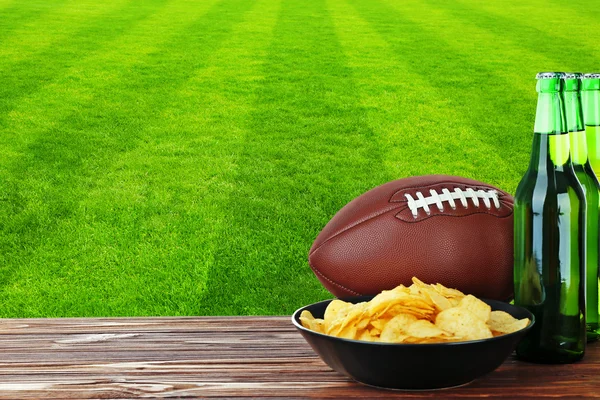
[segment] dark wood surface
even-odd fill
[[[519,362],[511,358],[495,371],[469,385],[453,389],[414,392],[381,390],[358,384],[335,372],[322,362],[291,324],[289,317],[199,317],[193,318],[31,319],[0,319],[0,398],[115,398],[166,397],[189,398],[219,397],[346,398],[486,398],[600,397],[600,343],[590,344],[583,362],[567,365],[541,365]]]

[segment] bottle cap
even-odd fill
[[[600,90],[600,73],[586,73],[581,77],[582,83],[582,89],[580,90],[591,91],[596,90]]]
[[[536,79],[556,79],[561,78],[562,74],[563,76],[565,74],[562,72],[541,72],[536,75]]]
[[[562,77],[564,81],[564,86],[563,90],[566,91],[579,91],[580,89],[580,80],[583,74],[575,72],[576,73],[564,73]]]
[[[538,80],[536,90],[537,88],[537,92],[559,92],[562,87],[562,82],[561,78],[564,76],[564,72],[541,72],[536,75],[536,79]]]

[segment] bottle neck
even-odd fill
[[[535,130],[530,168],[540,171],[562,171],[569,168],[572,170],[572,164],[570,156],[570,143],[569,136],[567,132],[563,109],[563,101],[560,91],[539,91],[536,113],[535,126]]]
[[[568,132],[575,132],[584,130],[583,114],[581,106],[581,100],[579,91],[565,91],[564,93],[565,119]]]
[[[564,114],[562,110],[562,99],[559,92],[538,92],[538,98],[534,130],[536,133],[543,134],[559,134],[567,132],[566,127],[566,123],[564,118]]]
[[[582,103],[585,125],[592,126],[600,126],[600,90],[585,90],[581,92]]]
[[[584,125],[580,94],[581,93],[577,90],[563,92],[565,111],[565,119],[569,133],[570,141],[570,153],[573,165],[583,165],[587,162],[588,156],[587,144]]]

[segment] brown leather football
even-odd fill
[[[513,196],[493,186],[477,181],[460,177],[439,175],[429,175],[406,178],[386,183],[367,192],[351,201],[336,214],[318,235],[309,252],[309,264],[320,281],[334,296],[343,297],[378,293],[401,284],[410,285],[413,275],[427,283],[439,283],[479,297],[506,301],[511,298],[513,291]]]

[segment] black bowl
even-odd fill
[[[513,351],[518,343],[534,323],[534,316],[526,309],[497,301],[483,299],[494,310],[503,310],[518,319],[529,318],[532,322],[525,328],[516,332],[487,339],[460,342],[421,344],[404,344],[382,343],[344,339],[315,332],[303,327],[299,319],[301,312],[308,309],[315,318],[323,318],[324,312],[331,299],[300,308],[292,315],[292,321],[305,339],[319,356],[333,369],[361,383],[373,386],[392,389],[417,390],[437,389],[464,385],[494,370],[503,363]],[[344,299],[352,303],[372,300],[373,296],[362,296]]]

